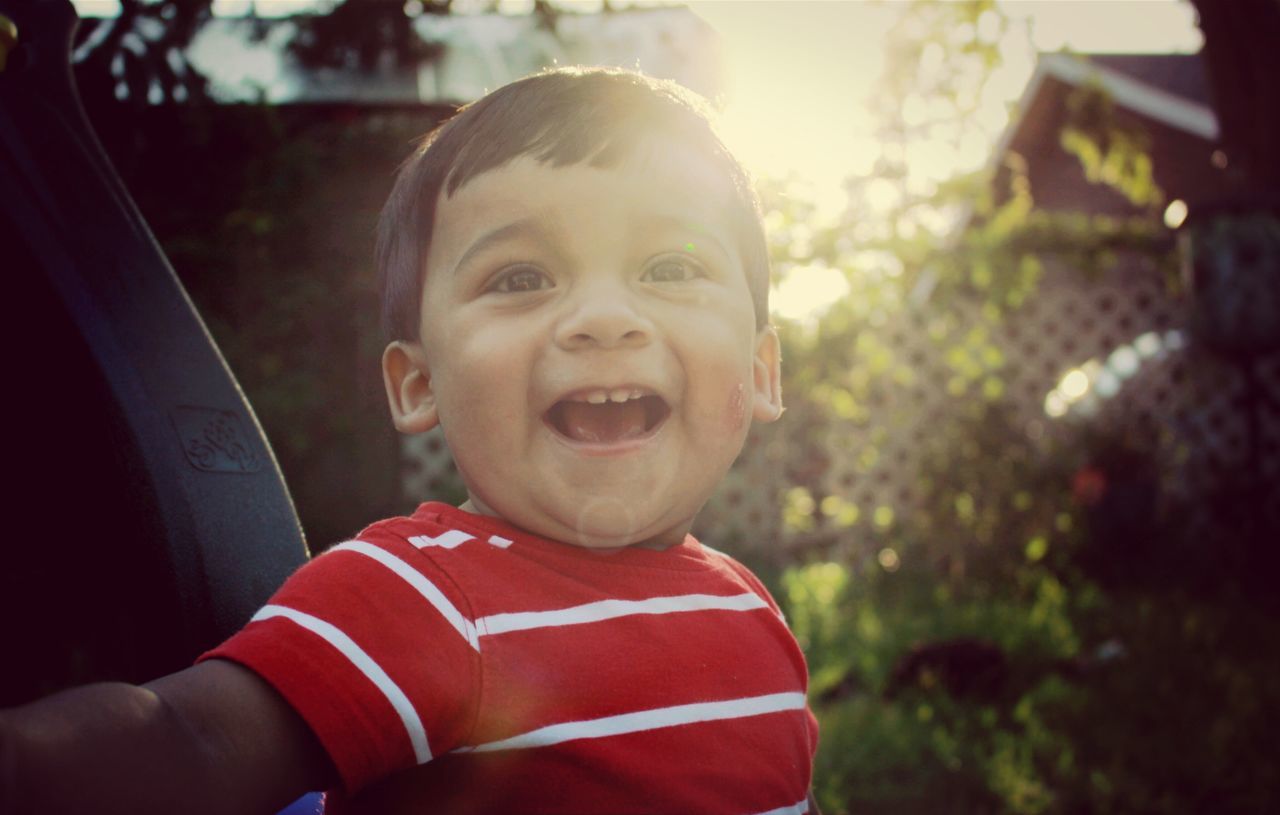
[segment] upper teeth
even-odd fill
[[[610,390],[601,389],[588,392],[581,398],[591,404],[603,404],[608,401],[621,403],[633,399],[638,399],[643,395],[639,389],[618,388]]]

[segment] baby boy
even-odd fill
[[[817,727],[805,704],[805,663],[773,600],[752,573],[688,535],[692,520],[740,451],[751,421],[774,421],[781,412],[778,339],[767,323],[768,260],[758,209],[747,175],[719,141],[697,100],[674,85],[619,71],[570,69],[539,74],[506,86],[464,109],[434,132],[403,167],[383,215],[378,250],[388,346],[381,360],[392,419],[405,434],[441,428],[468,493],[461,508],[428,502],[410,516],[377,523],[301,568],[243,630],[188,669],[145,686],[99,685],[73,691],[0,717],[5,812],[271,812],[308,789],[329,788],[327,812],[656,813],[747,815],[805,813]]]

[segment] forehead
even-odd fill
[[[729,236],[734,228],[733,203],[736,197],[733,179],[720,162],[698,150],[663,139],[640,145],[613,166],[597,167],[585,162],[557,166],[525,155],[470,179],[451,195],[442,192],[438,201],[427,268],[434,268],[481,235],[527,219],[575,219],[565,227],[583,230],[600,229],[624,234],[661,221],[699,233]]]

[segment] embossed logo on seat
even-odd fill
[[[197,469],[212,472],[247,473],[259,471],[262,461],[251,447],[240,419],[234,412],[189,406],[178,406],[171,411],[171,417],[188,461]]]

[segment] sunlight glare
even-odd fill
[[[1090,386],[1089,376],[1081,368],[1076,368],[1067,373],[1062,379],[1058,389],[1068,400],[1077,400],[1086,394]]]
[[[1204,40],[1195,23],[1196,11],[1190,2],[1168,2],[1161,0],[1110,0],[1104,3],[1060,2],[1002,2],[1001,7],[1012,19],[1030,21],[1033,42],[1040,51],[1055,52],[1065,49],[1100,52],[1198,52]],[[1105,13],[1105,21],[1099,17]]]
[[[244,16],[252,13],[260,17],[272,18],[303,14],[325,13],[338,4],[332,0],[213,0],[212,11],[216,16]]]
[[[834,3],[817,4],[706,2],[693,1],[688,7],[719,32],[725,68],[724,108],[720,124],[728,145],[756,175],[779,178],[797,175],[814,184],[821,197],[844,204],[843,181],[855,172],[867,173],[875,156],[874,123],[868,109],[868,100],[882,69],[882,42],[890,24],[902,11],[890,4]],[[843,206],[827,214],[838,215]]]
[[[959,165],[959,156],[953,146],[942,141],[930,140],[911,143],[907,148],[907,162],[913,174],[923,181],[938,182],[945,180],[953,174]]]
[[[824,265],[812,265],[793,268],[773,290],[770,296],[771,311],[775,317],[798,322],[805,322],[816,318],[834,303],[849,293],[850,289],[848,281],[840,271]]]
[[[891,548],[885,548],[880,550],[877,556],[877,561],[884,570],[891,573],[895,572],[900,568],[901,562],[899,556],[895,550]]]
[[[1178,199],[1174,199],[1166,208],[1163,215],[1163,220],[1167,228],[1174,230],[1178,229],[1185,221],[1188,215],[1188,207],[1184,200]]]
[[[873,213],[880,215],[888,214],[902,203],[902,194],[898,185],[887,179],[881,178],[874,178],[866,186],[864,192],[864,200]]]
[[[1141,364],[1141,358],[1136,350],[1131,345],[1123,345],[1113,351],[1108,358],[1107,367],[1114,371],[1117,376],[1126,379],[1136,374]]]
[[[1161,350],[1162,344],[1160,336],[1155,332],[1146,332],[1133,340],[1132,347],[1142,358],[1147,359],[1153,357]]]
[[[1052,418],[1060,418],[1067,412],[1068,404],[1065,399],[1058,390],[1053,390],[1046,396],[1044,404],[1044,410],[1047,415]]]

